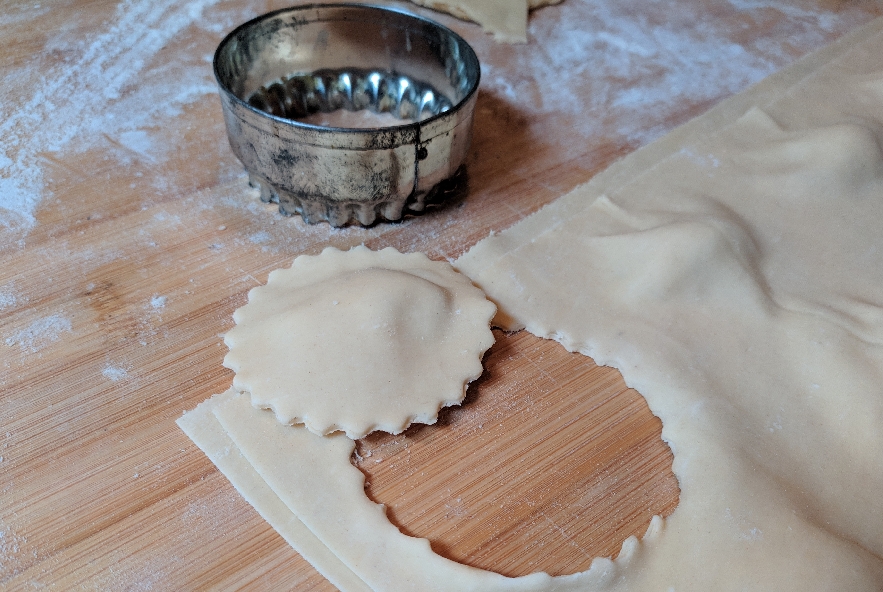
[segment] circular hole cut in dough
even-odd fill
[[[588,570],[596,557],[616,557],[628,537],[642,538],[654,516],[668,517],[678,505],[680,489],[672,470],[673,454],[661,437],[661,420],[653,415],[642,395],[627,386],[616,368],[596,365],[589,356],[565,350],[559,343],[524,332],[507,333],[495,330],[496,342],[484,357],[485,372],[470,385],[462,405],[441,411],[435,426],[414,426],[397,436],[376,432],[357,442],[352,461],[366,476],[365,492],[371,500],[385,506],[389,520],[406,535],[429,539],[435,552],[454,561],[514,578],[540,571],[556,576]]]
[[[223,338],[229,350],[223,364],[235,372],[233,388],[250,393],[253,406],[272,409],[278,421],[285,424],[304,423],[309,430],[322,436],[339,430],[356,440],[377,429],[398,434],[412,423],[435,423],[440,408],[461,403],[468,383],[482,375],[482,355],[495,342],[489,324],[497,308],[470,281],[446,262],[432,261],[420,253],[403,254],[390,247],[376,252],[362,246],[344,252],[328,247],[318,256],[298,256],[291,268],[273,271],[267,284],[250,290],[247,304],[234,312],[235,327]]]

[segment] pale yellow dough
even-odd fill
[[[462,402],[467,384],[483,372],[481,357],[495,340],[488,325],[496,309],[470,281],[445,262],[436,262],[419,253],[403,254],[390,247],[377,252],[360,246],[346,252],[327,247],[319,256],[299,256],[290,268],[272,272],[266,285],[251,289],[248,303],[233,313],[237,325],[224,336],[229,351],[223,363],[236,372],[233,388],[250,394],[254,406],[272,409],[283,424],[303,423],[318,435],[344,430],[350,438],[360,438],[377,429],[398,434],[413,422],[434,424],[439,408]]]
[[[320,541],[334,552],[337,563],[326,560],[314,565],[344,592],[359,591],[362,583],[376,592],[440,592],[571,591],[595,589],[618,577],[639,550],[636,539],[630,537],[616,561],[596,559],[589,571],[571,576],[553,578],[542,572],[515,579],[460,564],[434,554],[427,540],[404,536],[387,520],[384,507],[370,501],[364,494],[364,475],[349,461],[356,444],[342,434],[320,437],[299,426],[282,426],[266,411],[254,409],[246,397],[231,390],[206,401],[178,422],[212,459],[220,456],[217,444],[213,444],[206,435],[220,430],[228,439],[224,455],[245,458],[254,473],[249,474],[224,471],[238,489],[254,487],[254,478],[275,494],[273,505],[267,504],[261,513],[272,524],[290,524],[292,517],[299,517],[298,527],[305,526],[311,532],[300,541],[309,560],[315,542]],[[658,535],[661,522],[657,517],[650,526],[648,541]],[[342,582],[357,575],[359,582],[354,586]],[[201,414],[197,420],[187,420],[194,413]],[[286,511],[279,511],[277,501],[285,505]]]
[[[221,402],[238,395],[231,390],[205,401],[179,419],[177,424],[235,486],[237,490],[284,539],[303,557],[309,561],[318,571],[337,587],[348,592],[372,592],[370,587],[353,572],[320,540],[302,522],[279,498],[255,470],[214,416],[213,410]]]
[[[529,10],[540,7],[559,3],[563,0],[411,0],[416,4],[447,13],[462,19],[472,21],[480,25],[499,42],[514,43],[523,43],[527,41],[527,24]]]
[[[460,565],[434,555],[426,541],[401,535],[364,495],[362,474],[349,463],[353,443],[342,436],[320,438],[301,428],[283,426],[233,392],[212,400],[213,419],[199,418],[197,425],[217,422],[256,473],[282,504],[268,511],[278,523],[296,516],[346,569],[321,568],[353,576],[375,591],[696,591],[822,591],[879,592],[883,586],[883,278],[883,19],[723,104],[618,164],[513,228],[479,243],[456,263],[498,303],[497,323],[510,330],[522,327],[620,369],[628,384],[641,392],[662,422],[681,490],[679,508],[664,522],[656,517],[642,541],[630,538],[615,561],[598,558],[587,572],[554,578],[541,573],[514,579]],[[335,580],[344,592],[361,589]]]
[[[628,385],[638,390],[664,425],[662,435],[674,452],[673,469],[681,486],[680,504],[647,554],[631,564],[617,590],[883,591],[883,152],[883,22],[877,21],[852,37],[724,105],[623,162],[509,230],[479,243],[455,264],[485,290],[502,311],[496,322],[508,329],[524,328],[620,370]]]

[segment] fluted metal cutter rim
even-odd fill
[[[398,8],[369,4],[339,3],[313,3],[279,9],[260,15],[240,25],[226,35],[217,47],[213,56],[213,72],[217,85],[234,100],[255,113],[278,121],[284,124],[293,124],[300,127],[326,131],[330,130],[348,133],[368,132],[380,129],[388,129],[415,128],[429,123],[445,114],[460,108],[478,91],[480,80],[480,66],[477,72],[474,81],[465,95],[448,111],[428,117],[419,121],[375,128],[362,127],[354,128],[323,126],[307,123],[274,115],[258,109],[239,97],[229,89],[223,81],[219,72],[219,55],[228,42],[242,31],[268,18],[297,9],[352,7],[380,10],[386,12],[400,14],[426,23],[443,30],[460,41],[467,47],[472,48],[461,36],[452,30],[432,20]],[[479,60],[474,55],[477,66]]]
[[[326,220],[336,227],[353,222],[368,225],[379,219],[399,219],[405,209],[419,211],[438,184],[454,176],[462,163],[471,137],[472,114],[480,80],[480,64],[472,48],[456,33],[433,21],[401,10],[371,5],[337,4],[310,4],[274,11],[254,18],[231,31],[218,46],[213,61],[215,77],[220,89],[231,146],[246,168],[253,182],[261,187],[262,199],[278,202],[284,214],[300,213],[308,223]],[[314,125],[275,115],[250,104],[243,90],[231,88],[231,66],[225,52],[251,29],[295,13],[303,15],[302,21],[293,20],[296,26],[309,26],[324,22],[336,23],[347,22],[346,15],[371,14],[373,27],[390,19],[395,34],[414,32],[423,51],[443,51],[418,35],[436,34],[440,45],[451,43],[457,56],[437,55],[436,59],[459,60],[458,65],[466,74],[460,77],[461,94],[450,98],[451,108],[416,121],[375,128],[346,128]],[[354,162],[364,169],[365,153],[391,161],[394,175],[413,161],[413,186],[410,191],[404,182],[395,183],[373,170],[373,177],[382,181],[378,186],[357,187],[351,179],[340,182],[321,178],[332,160],[337,160],[337,170],[330,173],[345,177],[352,172]],[[298,153],[312,160],[311,170],[306,170],[296,157],[289,160],[297,165],[287,180],[276,165],[264,166],[275,158],[257,158],[253,155],[275,142],[279,145],[276,155]],[[318,174],[313,186],[297,185],[297,175],[303,178]],[[459,91],[453,79],[460,75],[447,72],[452,93]],[[384,186],[390,195],[380,195],[379,186]],[[408,146],[413,146],[413,156],[408,154]],[[246,136],[248,146],[240,145]]]

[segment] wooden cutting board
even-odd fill
[[[361,245],[423,251],[435,259],[454,259],[490,232],[506,228],[584,181],[616,159],[750,83],[879,14],[879,7],[794,1],[740,12],[725,2],[695,2],[667,8],[635,2],[567,2],[535,12],[528,46],[498,46],[474,25],[409,6],[452,27],[472,43],[484,65],[465,194],[444,207],[401,223],[337,230],[284,217],[258,200],[228,148],[207,60],[226,30],[282,3],[87,2],[72,0],[47,7],[11,3],[0,17],[0,113],[0,205],[0,443],[0,587],[5,589],[170,590],[221,588],[328,590],[333,588],[275,534],[173,423],[184,410],[229,387],[233,374],[222,367],[224,333],[249,289],[300,254]],[[638,392],[626,388],[617,372],[527,333],[497,334],[482,377],[470,387],[465,405],[445,411],[436,427],[414,427],[400,436],[372,435],[360,442],[354,462],[367,474],[369,497],[388,506],[391,519],[407,534],[429,538],[438,554],[512,576],[543,570],[559,575],[587,569],[593,557],[615,555],[625,537],[642,534],[654,514],[668,515],[677,507],[678,489],[659,424]]]

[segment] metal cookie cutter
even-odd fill
[[[355,221],[367,226],[379,219],[398,220],[406,210],[422,211],[442,182],[453,177],[464,161],[471,138],[472,119],[481,69],[474,50],[457,34],[432,21],[395,10],[366,5],[330,4],[295,7],[266,14],[238,27],[220,43],[213,61],[231,148],[248,171],[251,183],[260,188],[262,201],[278,202],[282,214],[300,214],[308,224],[326,220],[334,227]],[[402,120],[401,124],[374,128],[325,127],[297,121],[300,116],[338,110],[386,112]]]

